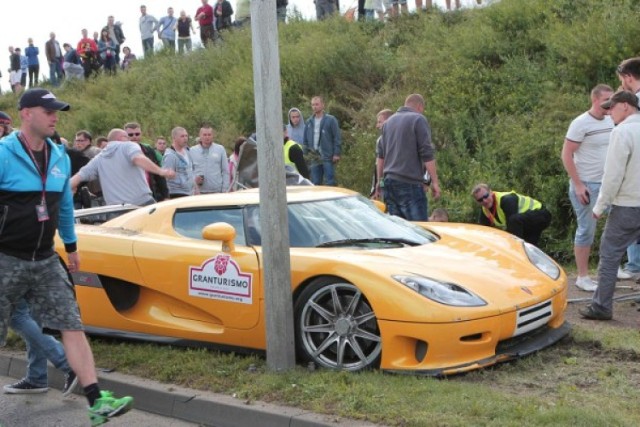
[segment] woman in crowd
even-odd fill
[[[114,41],[110,38],[108,29],[106,28],[102,30],[100,38],[98,42],[98,48],[103,64],[104,70],[110,74],[115,74],[117,69],[116,59],[116,45]]]
[[[124,48],[123,46],[123,55],[124,55],[122,60],[121,65],[122,70],[128,70],[131,65],[131,63],[137,59],[136,57],[131,51],[129,47],[125,46]]]

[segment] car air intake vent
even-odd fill
[[[517,336],[526,333],[546,324],[553,315],[553,309],[551,301],[548,300],[533,306],[518,310],[517,315],[517,325],[513,336]]]

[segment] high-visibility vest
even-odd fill
[[[299,172],[294,162],[290,159],[289,154],[290,148],[297,144],[299,145],[296,141],[290,140],[288,140],[284,145],[284,160],[285,166],[289,165],[293,167],[295,170]]]
[[[542,208],[542,203],[530,197],[519,194],[513,191],[508,192],[494,192],[495,198],[496,216],[493,215],[489,209],[482,207],[482,210],[486,217],[490,219],[495,225],[505,227],[507,223],[505,214],[501,207],[501,198],[504,196],[514,194],[518,196],[518,213],[523,213],[532,210],[536,210]]]

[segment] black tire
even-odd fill
[[[336,278],[320,278],[312,282],[301,293],[295,303],[295,324],[297,355],[306,362],[312,361],[319,366],[336,370],[357,371],[379,367],[382,347],[380,332],[375,314],[364,296],[357,287],[350,283],[344,282]]]

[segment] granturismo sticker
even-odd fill
[[[219,254],[214,258],[206,259],[200,267],[189,267],[189,295],[199,297],[222,300],[247,304],[252,304],[252,274],[240,271],[240,267],[228,254]]]

